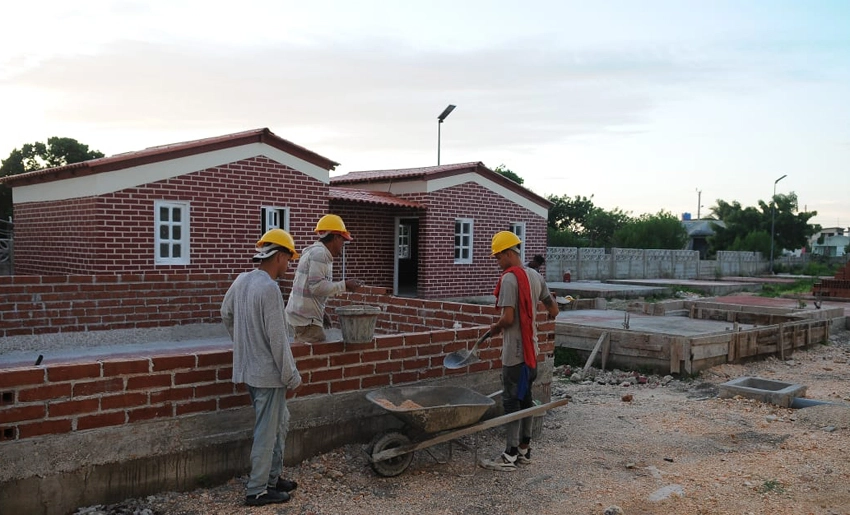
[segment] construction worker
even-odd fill
[[[328,340],[324,329],[330,327],[330,319],[325,312],[326,304],[328,298],[346,291],[355,291],[363,284],[358,280],[352,278],[333,282],[333,267],[334,259],[342,254],[344,245],[353,239],[340,216],[329,214],[321,218],[314,229],[319,237],[318,241],[304,249],[296,270],[292,288],[286,308],[287,321],[294,330],[294,340],[305,342],[320,342]]]
[[[503,272],[495,289],[496,304],[501,310],[500,317],[491,327],[491,335],[503,334],[502,355],[502,401],[505,414],[533,407],[532,386],[537,374],[537,346],[536,309],[540,300],[546,308],[550,319],[554,319],[560,311],[551,295],[545,280],[534,270],[522,264],[520,251],[521,239],[511,231],[501,231],[493,236],[491,244],[492,255]],[[484,467],[498,470],[514,470],[517,463],[526,464],[531,463],[531,450],[529,445],[531,440],[533,416],[506,424],[506,449],[497,459],[481,462]]]
[[[255,413],[251,458],[251,472],[246,488],[246,505],[255,506],[287,502],[298,483],[280,477],[283,465],[284,446],[288,429],[289,413],[286,403],[286,391],[298,389],[302,381],[292,354],[283,314],[284,302],[277,280],[285,276],[290,260],[298,257],[292,235],[281,229],[271,229],[257,243],[253,260],[260,263],[255,270],[242,273],[236,278],[224,296],[221,308],[221,316],[233,342],[233,367],[232,382],[246,385]]]

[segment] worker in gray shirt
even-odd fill
[[[290,260],[298,257],[292,235],[281,229],[271,229],[257,243],[257,253],[252,259],[259,264],[256,270],[242,273],[236,278],[226,293],[221,308],[222,319],[233,341],[233,383],[246,384],[255,413],[251,459],[251,473],[247,485],[246,505],[253,506],[287,502],[298,483],[280,477],[283,466],[284,446],[288,428],[289,412],[286,403],[286,390],[295,390],[301,385],[301,378],[294,360],[284,318],[284,302],[277,280],[285,276]]]

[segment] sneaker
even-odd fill
[[[291,492],[295,490],[298,485],[296,481],[284,479],[279,477],[274,485],[269,485],[268,489],[272,490],[276,490],[280,492]]]
[[[512,471],[516,469],[517,456],[513,456],[503,452],[499,457],[491,460],[481,460],[480,465],[484,468],[501,471]]]
[[[266,490],[259,494],[246,496],[246,505],[251,506],[259,506],[271,504],[284,503],[289,501],[290,497],[288,493],[275,490]]]
[[[526,449],[518,448],[517,463],[520,464],[529,464],[532,462],[531,457],[531,448],[524,448]]]

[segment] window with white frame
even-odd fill
[[[525,244],[526,222],[512,222],[510,225],[510,231],[517,235],[522,242],[520,245],[520,260],[524,262],[525,260]]]
[[[189,202],[154,201],[155,227],[155,264],[172,265],[184,265],[190,263],[189,233],[190,223]]]
[[[278,228],[289,231],[289,208],[265,206],[261,210],[261,233],[263,234],[269,230],[276,228]]]
[[[455,220],[454,245],[454,263],[459,264],[465,264],[472,263],[473,233],[473,219],[460,218]]]

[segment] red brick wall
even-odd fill
[[[220,307],[223,296],[236,274],[217,273],[196,274],[174,273],[164,274],[147,273],[143,274],[44,276],[0,276],[0,337],[117,329],[164,327],[185,324],[220,322]]]
[[[346,248],[345,265],[346,277],[363,280],[367,285],[385,288],[391,292],[393,288],[396,245],[395,240],[395,216],[412,217],[416,216],[416,211],[368,204],[355,204],[347,202],[332,201],[330,211],[341,216],[354,239]],[[342,257],[335,261],[334,270],[336,278],[342,278]]]
[[[428,205],[427,216],[420,220],[420,252],[419,297],[427,298],[491,295],[501,272],[491,254],[491,238],[496,232],[510,229],[511,222],[526,222],[526,260],[536,253],[545,254],[546,242],[546,219],[477,184],[471,182],[434,192],[416,199]],[[456,218],[473,218],[473,262],[469,264],[454,264],[454,224]]]
[[[177,273],[234,272],[248,268],[254,245],[261,235],[261,206],[290,207],[290,229],[299,247],[305,246],[314,240],[313,229],[318,218],[328,211],[328,185],[265,157],[256,157],[101,196],[50,202],[37,202],[15,205],[15,270],[17,274],[111,274],[148,272]],[[191,265],[154,265],[154,204],[155,200],[190,201]]]
[[[232,350],[223,349],[218,351],[107,358],[102,360],[0,369],[0,440],[12,440],[134,423],[152,419],[173,419],[201,412],[213,412],[250,405],[243,387],[232,384]],[[293,349],[304,383],[296,397],[357,391],[390,385],[398,385],[453,375],[501,368],[500,356],[501,338],[484,341],[480,347],[481,361],[466,369],[448,370],[442,366],[444,355],[462,348],[469,348],[495,318],[493,307],[396,298],[368,293],[351,295],[347,302],[382,306],[379,325],[386,330],[408,326],[419,331],[382,335],[365,344],[347,344],[336,342],[315,344],[293,343]],[[545,311],[538,314],[541,358],[554,352],[554,322],[545,322]],[[425,329],[443,327],[461,320],[463,329]]]

